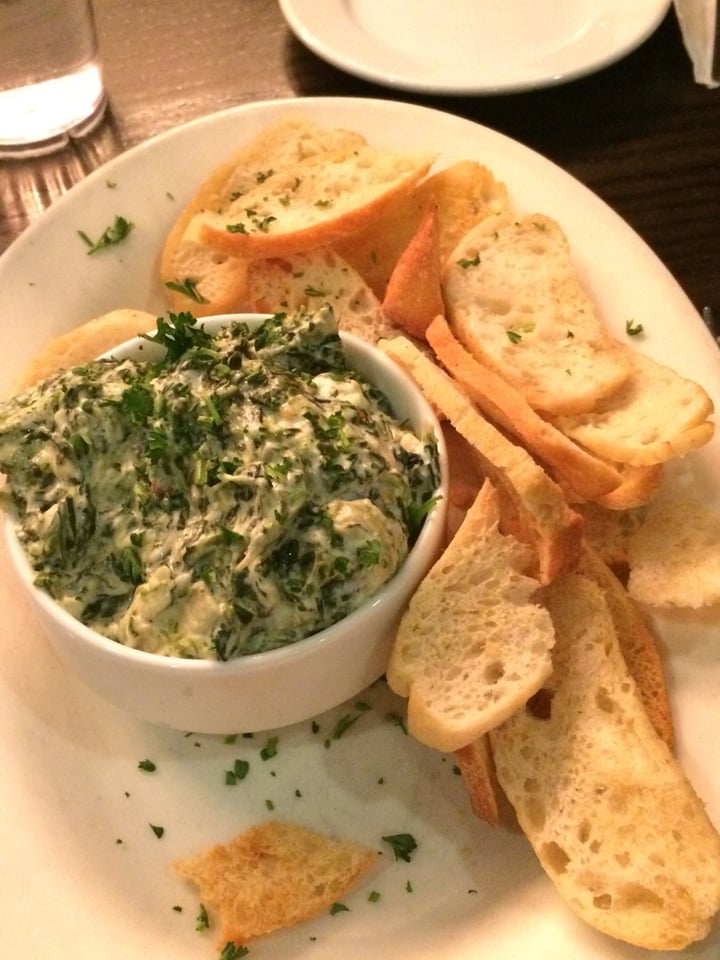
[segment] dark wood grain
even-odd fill
[[[179,124],[226,107],[266,99],[314,95],[362,96],[410,100],[453,112],[507,134],[552,159],[602,197],[647,241],[685,290],[699,311],[708,305],[720,309],[720,92],[696,85],[672,10],[656,33],[635,52],[610,67],[572,83],[515,95],[483,97],[431,97],[399,92],[365,82],[334,69],[304,48],[289,32],[275,3],[265,0],[158,0],[150,4],[133,0],[96,0],[96,12],[109,101],[106,117],[95,133],[50,158],[0,162],[0,251],[4,249],[57,198],[91,170],[126,149]]]

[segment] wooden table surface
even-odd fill
[[[636,51],[612,66],[574,82],[520,94],[479,97],[431,97],[381,87],[340,72],[312,54],[293,37],[274,2],[264,0],[153,0],[153,4],[121,0],[95,0],[96,14],[110,107],[101,126],[88,138],[48,158],[0,161],[0,251],[4,250],[55,199],[95,167],[132,146],[183,122],[234,105],[266,99],[319,95],[358,96],[411,100],[464,116],[510,136],[550,158],[595,191],[639,233],[672,272],[699,311],[709,306],[720,314],[720,92],[696,84],[672,8],[659,29]]]

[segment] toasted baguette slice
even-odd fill
[[[586,540],[575,571],[596,584],[602,591],[613,623],[621,652],[628,670],[637,686],[639,697],[656,732],[672,750],[674,739],[672,711],[666,684],[664,667],[657,643],[642,613],[618,578]]]
[[[380,348],[404,367],[416,381],[429,401],[471,446],[485,475],[492,481],[502,499],[502,529],[532,546],[535,557],[533,573],[544,583],[549,582],[562,571],[571,567],[579,554],[582,536],[582,519],[568,507],[560,488],[530,456],[523,448],[511,442],[481,415],[455,381],[405,337],[380,342]]]
[[[414,235],[400,257],[391,275],[383,301],[383,310],[395,325],[417,339],[423,339],[427,328],[435,316],[444,311],[440,277],[441,268],[437,211],[435,203],[428,205]]]
[[[302,307],[318,308],[324,304],[330,304],[340,329],[373,343],[380,339],[396,335],[398,330],[388,319],[379,301],[370,287],[351,265],[330,248],[322,247],[311,251],[268,260],[256,260],[251,263],[248,270],[248,299],[252,310],[260,312],[293,312]]]
[[[625,348],[631,367],[631,374],[620,389],[611,396],[599,401],[593,411],[580,415],[553,418],[554,425],[568,436],[599,456],[615,462],[638,466],[651,466],[680,456],[708,442],[713,436],[713,424],[707,419],[713,411],[713,401],[702,387],[671,369],[629,348]]]
[[[57,372],[92,360],[123,342],[141,334],[155,330],[157,316],[140,310],[126,308],[114,310],[90,320],[47,342],[20,372],[15,391],[21,391]]]
[[[332,246],[334,242],[345,239],[383,213],[400,196],[409,194],[431,167],[434,157],[428,154],[400,154],[368,146],[350,148],[310,157],[275,173],[231,203],[223,213],[202,212],[191,219],[186,236],[222,253],[251,258],[282,256],[319,246]]]
[[[197,241],[187,230],[194,216],[204,211],[220,214],[228,210],[235,200],[251,191],[272,173],[293,165],[308,157],[362,146],[366,140],[358,133],[342,129],[328,129],[303,116],[287,115],[268,125],[215,169],[198,189],[172,227],[165,241],[160,260],[159,273],[163,284],[178,285],[180,289],[165,288],[170,308],[176,311],[191,310],[198,317],[246,309],[246,259],[218,252]],[[183,291],[183,286],[188,279],[194,282],[197,297]]]
[[[614,466],[588,453],[537,414],[518,390],[488,367],[475,359],[454,336],[443,316],[436,316],[426,330],[426,338],[439,360],[483,413],[502,428],[522,441],[526,448],[550,469],[555,476],[564,480],[585,499],[592,500],[608,493],[621,483],[621,475]]]
[[[417,197],[425,204],[432,202],[438,210],[438,242],[440,258],[443,263],[468,231],[485,218],[506,212],[508,208],[508,197],[506,185],[497,179],[488,168],[476,161],[470,160],[461,160],[432,174],[420,183],[416,190]]]
[[[702,804],[665,744],[652,727],[621,654],[611,617],[599,586],[583,577],[569,573],[546,590],[546,599],[556,630],[552,677],[546,687],[509,721],[490,733],[497,777],[542,865],[570,907],[591,926],[620,940],[650,949],[678,950],[707,935],[711,920],[720,906],[720,839]]]
[[[615,393],[631,372],[627,353],[606,331],[580,282],[570,256],[568,241],[556,222],[539,214],[519,219],[508,213],[485,219],[465,235],[447,261],[442,275],[448,323],[470,352],[516,388],[534,409],[551,414],[574,414],[593,410],[600,399]]]
[[[202,903],[218,913],[221,931],[218,945],[222,948],[228,942],[244,945],[248,940],[313,917],[343,897],[351,886],[377,861],[378,853],[352,842],[335,839],[288,822],[269,821],[251,828],[227,843],[215,845],[190,858],[176,862],[174,866],[176,873],[198,886]]]
[[[649,506],[640,525],[631,535],[628,542],[628,557],[630,569],[628,589],[634,599],[648,606],[663,608],[683,607],[695,609],[720,603],[720,512],[693,499],[681,497],[663,497]]]
[[[524,574],[529,550],[513,538],[499,533],[499,501],[491,484],[484,485],[456,535],[417,589],[399,625],[386,673],[389,685],[398,694],[408,698],[408,731],[421,742],[438,750],[453,751],[468,745],[508,717],[537,691],[551,671],[550,650],[554,640],[552,624],[547,612],[533,599],[540,585]]]

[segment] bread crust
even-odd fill
[[[252,258],[282,256],[319,246],[330,246],[349,237],[383,214],[399,196],[408,195],[433,165],[434,157],[427,154],[396,154],[364,146],[350,151],[343,150],[308,158],[275,174],[233,203],[220,215],[204,212],[196,215],[189,224],[186,236],[221,253]]]
[[[567,438],[564,434],[537,414],[518,391],[490,368],[476,360],[454,336],[444,317],[436,316],[425,332],[426,338],[439,360],[483,413],[502,428],[517,437],[533,455],[546,464],[555,476],[570,484],[583,499],[593,500],[614,490],[621,482],[621,475],[614,466],[592,455]]]

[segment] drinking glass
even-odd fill
[[[100,121],[105,107],[105,97],[91,0],[0,0],[0,157],[47,154],[66,145],[70,138],[84,136]]]

